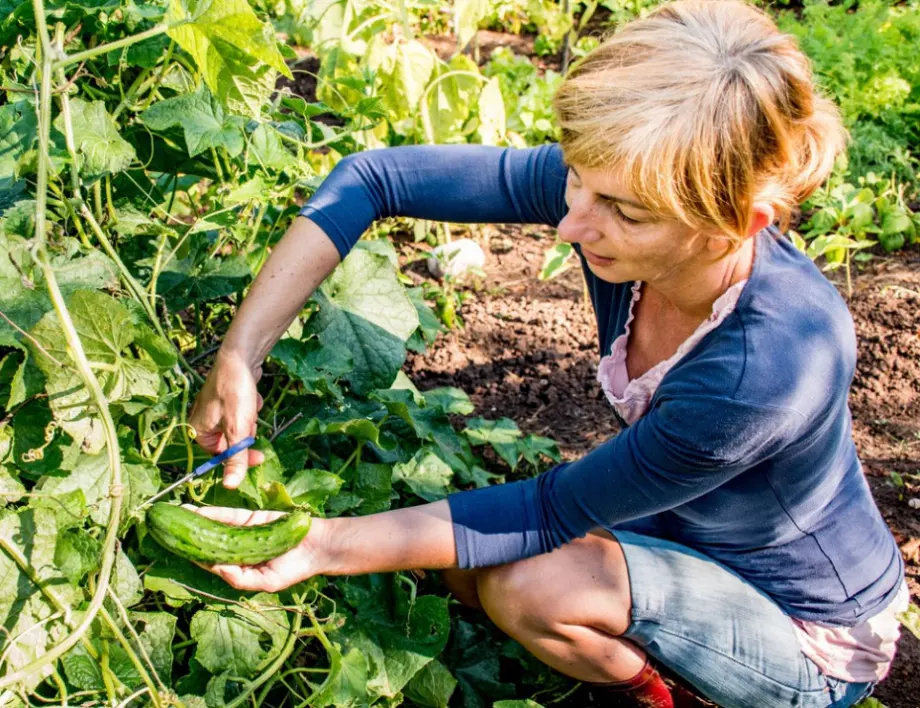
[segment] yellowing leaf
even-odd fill
[[[172,23],[186,22],[170,29],[167,34],[195,59],[209,88],[234,112],[257,117],[274,87],[276,70],[290,78],[291,74],[278,50],[272,29],[258,19],[246,0],[171,0],[166,19]]]
[[[384,48],[381,54],[378,75],[382,83],[381,92],[385,105],[394,115],[396,119],[403,119],[414,114],[435,68],[436,59],[429,49],[416,40],[405,42],[395,43]]]
[[[506,127],[506,118],[504,102],[497,77],[493,77],[485,85],[479,97],[479,125],[477,132],[482,144],[491,145],[497,145],[504,138]]]
[[[476,33],[479,23],[489,11],[489,0],[454,0],[454,23],[460,49],[465,47]]]

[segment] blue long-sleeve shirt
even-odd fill
[[[596,528],[630,528],[677,541],[713,557],[771,596],[788,614],[805,620],[854,625],[881,610],[896,593],[904,573],[901,555],[871,496],[853,444],[847,396],[855,368],[856,347],[853,323],[845,303],[819,270],[773,227],[758,234],[753,270],[734,311],[664,376],[644,417],[576,462],[562,464],[533,479],[450,495],[449,499],[460,566],[468,568],[506,563],[552,550]],[[405,146],[353,154],[340,162],[301,212],[321,226],[344,257],[374,219],[399,215],[460,223],[507,222],[557,225],[565,214],[565,167],[559,145],[525,149],[473,146]],[[602,355],[625,329],[632,283],[613,284],[598,279],[581,259],[597,318]]]

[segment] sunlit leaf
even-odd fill
[[[260,114],[274,86],[277,71],[290,78],[292,77],[277,47],[273,29],[259,20],[246,0],[171,0],[166,19],[174,24],[167,34],[194,58],[212,92],[235,113],[256,117]]]
[[[200,86],[196,92],[182,95],[157,102],[141,115],[144,123],[153,130],[162,131],[176,126],[182,128],[189,154],[193,157],[211,148],[223,148],[231,157],[241,153],[244,147],[243,129],[244,121],[238,117],[227,114],[215,96],[210,93],[206,87]]]

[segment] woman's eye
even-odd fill
[[[624,214],[619,205],[615,202],[610,202],[612,208],[616,216],[620,219],[626,223],[631,224],[638,224],[642,222],[631,218]]]

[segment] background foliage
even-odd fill
[[[142,501],[205,458],[189,436],[186,413],[202,380],[204,357],[218,344],[248,286],[302,203],[341,157],[386,144],[472,142],[520,147],[558,139],[549,101],[562,76],[504,47],[477,63],[476,28],[534,35],[534,54],[575,58],[597,44],[597,34],[651,9],[645,0],[557,3],[550,0],[457,0],[452,6],[429,0],[288,0],[276,3],[239,0],[0,0],[0,557],[0,706],[42,705],[326,706],[405,705],[522,708],[563,696],[571,687],[489,626],[458,616],[435,579],[403,574],[306,583],[279,594],[244,594],[160,549],[146,536]],[[258,441],[267,458],[233,494],[208,476],[181,494],[198,503],[285,510],[302,507],[321,515],[365,514],[438,499],[451,492],[537,472],[561,458],[552,440],[522,434],[512,420],[479,418],[462,390],[445,388],[419,393],[400,370],[408,350],[423,352],[446,327],[454,327],[466,292],[455,282],[411,288],[387,235],[402,231],[432,246],[450,235],[426,223],[392,220],[377,224],[310,302],[268,357]],[[799,36],[822,82],[843,108],[853,139],[849,158],[805,209],[800,246],[831,268],[916,243],[920,229],[916,208],[920,76],[915,59],[920,22],[917,3],[868,2],[774,8],[783,28]],[[305,100],[279,79],[301,73],[293,46],[306,47],[319,59],[315,99]],[[542,278],[568,267],[572,249],[559,243],[548,251]],[[457,50],[445,61],[432,50],[426,36],[450,33]]]

